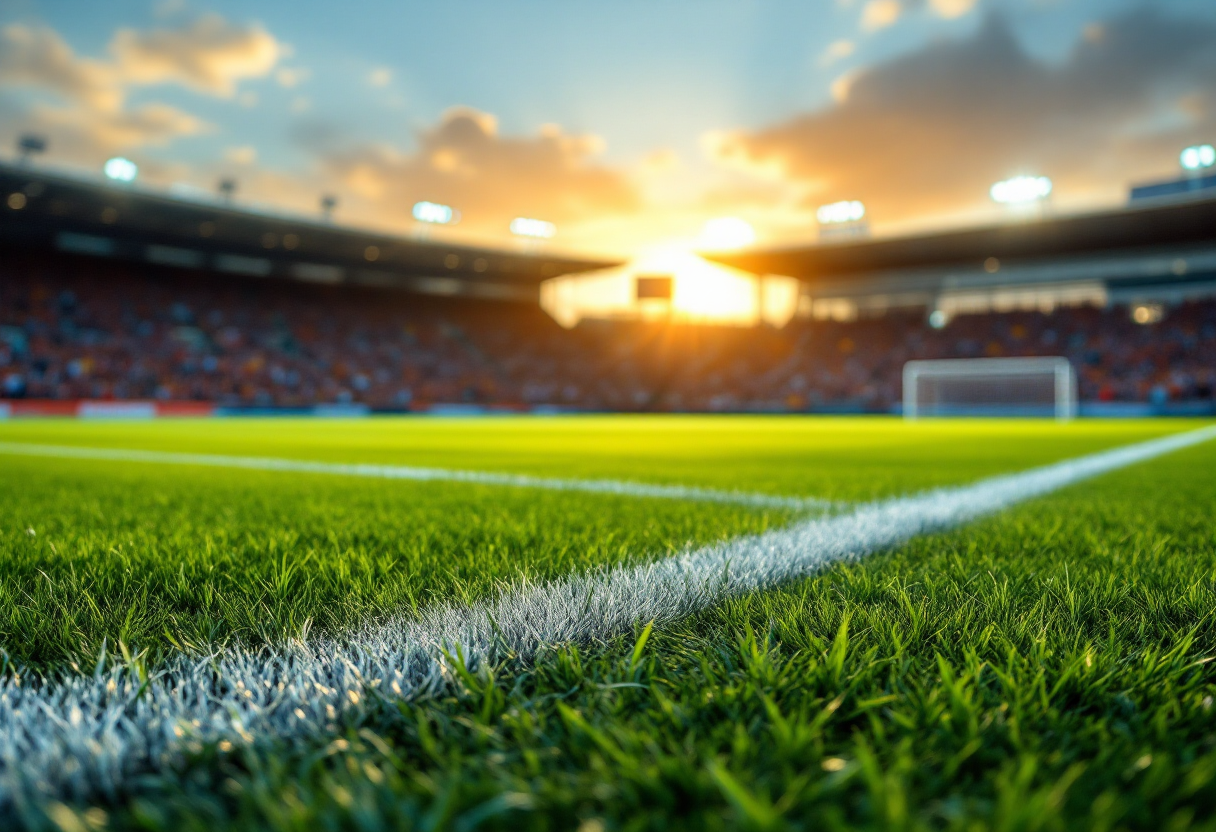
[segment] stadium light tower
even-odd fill
[[[323,219],[327,221],[331,221],[338,202],[336,197],[327,193],[320,198],[320,206]]]
[[[454,224],[459,219],[459,213],[449,206],[427,201],[419,201],[413,206],[412,215],[417,221],[429,224],[442,225]]]
[[[32,156],[46,152],[48,144],[46,138],[42,136],[34,134],[22,134],[18,140],[18,147],[21,164],[28,164]]]
[[[218,184],[218,190],[226,202],[231,202],[237,189],[237,184],[236,180],[229,178],[224,178]]]
[[[1052,193],[1053,185],[1049,178],[1041,176],[1018,176],[992,184],[989,194],[994,202],[1009,205],[1027,205],[1040,202],[1045,199]]]
[[[113,157],[105,162],[103,169],[105,176],[110,180],[127,183],[133,182],[138,174],[138,168],[135,163],[123,157]]]
[[[517,217],[512,220],[509,226],[510,232],[517,236],[539,239],[549,239],[555,236],[556,227],[553,223],[538,219],[522,217]]]
[[[1198,173],[1216,165],[1216,147],[1210,144],[1204,144],[1185,148],[1180,155],[1180,163],[1185,170],[1191,173]]]

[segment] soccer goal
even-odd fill
[[[1061,357],[914,360],[906,363],[903,372],[903,414],[906,419],[939,416],[1006,416],[1051,417],[1064,421],[1076,417],[1077,401],[1075,373],[1069,361]]]

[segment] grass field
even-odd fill
[[[454,674],[449,687],[426,698],[373,697],[342,713],[320,736],[190,744],[173,764],[149,769],[105,794],[16,802],[4,811],[33,828],[536,828],[547,829],[740,828],[1216,828],[1216,640],[1216,441],[1110,473],[978,521],[771,589],[731,598],[673,623],[549,650],[533,662],[505,661]],[[0,640],[13,674],[89,675],[101,663],[136,664],[154,674],[176,658],[345,633],[396,615],[416,616],[441,603],[476,602],[522,581],[540,583],[610,565],[642,562],[795,522],[794,512],[723,504],[440,482],[429,483],[0,454]],[[774,418],[571,418],[567,419],[159,422],[155,423],[15,422],[0,425],[0,441],[406,465],[685,485],[856,502],[970,482],[1198,427],[1173,421],[1054,424]]]

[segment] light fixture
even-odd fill
[[[819,207],[816,214],[817,219],[820,224],[836,224],[857,222],[865,217],[866,209],[862,202],[854,200],[847,200],[824,205]]]
[[[1049,178],[1041,176],[1019,176],[992,184],[990,191],[990,197],[996,202],[1004,204],[1022,204],[1042,200],[1052,193],[1053,185]]]
[[[1183,168],[1189,171],[1196,171],[1209,168],[1216,164],[1216,148],[1209,144],[1186,147],[1180,154],[1180,162]]]
[[[103,169],[105,176],[112,180],[123,182],[130,182],[134,181],[138,173],[138,169],[135,163],[123,157],[113,157],[105,162]]]
[[[512,220],[509,226],[510,231],[513,235],[543,239],[553,238],[557,229],[553,223],[538,219],[522,217],[517,217]]]
[[[18,145],[21,161],[24,163],[28,162],[32,156],[46,152],[48,145],[47,139],[42,135],[26,133],[20,136],[18,140]]]
[[[453,223],[459,215],[449,206],[427,201],[419,201],[413,206],[412,214],[415,219],[421,222],[433,224],[448,224]]]

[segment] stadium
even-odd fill
[[[49,8],[0,19],[0,109],[21,116],[0,182],[0,824],[30,830],[173,829],[1204,829],[1216,826],[1216,533],[1216,155],[1192,102],[1111,138],[1087,203],[1076,170],[1004,176],[945,219],[921,223],[954,184],[928,186],[919,168],[844,179],[867,136],[820,147],[853,106],[914,138],[919,128],[879,81],[925,73],[946,104],[966,97],[933,63],[981,54],[997,68],[976,82],[989,98],[1011,76],[1062,88],[1074,63],[1089,101],[1102,98],[1087,51],[1108,49],[1120,66],[1147,53],[1135,37],[1192,60],[1161,85],[1172,94],[1216,65],[1216,19],[1205,9],[1117,11],[1079,30],[1057,9],[1032,19],[1077,44],[1039,77],[1004,65],[1026,21],[1004,5],[876,2],[832,11],[853,28],[809,63],[821,74],[912,17],[938,34],[844,74],[815,111],[700,138],[714,172],[655,151],[627,175],[597,160],[594,139],[547,123],[535,136],[513,134],[487,114],[455,108],[401,149],[342,145],[311,113],[323,85],[271,29],[165,4],[142,30],[123,22],[98,58],[67,45],[74,24]],[[1024,135],[997,148],[1019,172],[1079,134],[1076,167],[1106,146],[1057,112],[1038,141]],[[276,155],[229,148],[221,177],[196,158],[201,146],[261,119],[296,131]],[[406,64],[378,66],[330,100],[392,94]],[[635,182],[705,175],[698,202],[665,202]],[[569,24],[529,23],[514,48],[597,27],[586,9]],[[191,95],[245,112],[204,127],[174,115]],[[300,16],[361,51],[377,34],[344,35],[338,18],[310,7]],[[563,96],[510,98],[480,70],[469,83],[528,113]],[[1166,137],[1122,168],[1109,161],[1151,126]],[[150,112],[181,135],[132,138]],[[801,149],[832,158],[796,182]],[[684,44],[683,60],[719,61],[708,45]],[[752,177],[723,213],[744,158]],[[49,90],[77,111],[28,103]],[[292,109],[268,116],[273,83]],[[292,196],[318,184],[320,211]],[[88,146],[69,111],[97,127]]]
[[[1116,211],[899,239],[835,242],[808,248],[713,256],[752,273],[790,275],[801,283],[796,319],[780,329],[592,320],[566,332],[540,310],[540,285],[555,276],[607,268],[611,262],[462,248],[247,212],[64,178],[21,167],[5,167],[0,182],[10,201],[5,223],[5,396],[13,413],[107,409],[105,402],[136,402],[168,412],[301,410],[317,406],[395,412],[459,410],[889,412],[899,408],[901,367],[911,359],[1065,355],[1077,369],[1082,412],[1134,415],[1213,413],[1213,334],[1216,323],[1216,199],[1201,189]],[[322,314],[332,316],[327,333],[318,327]]]

